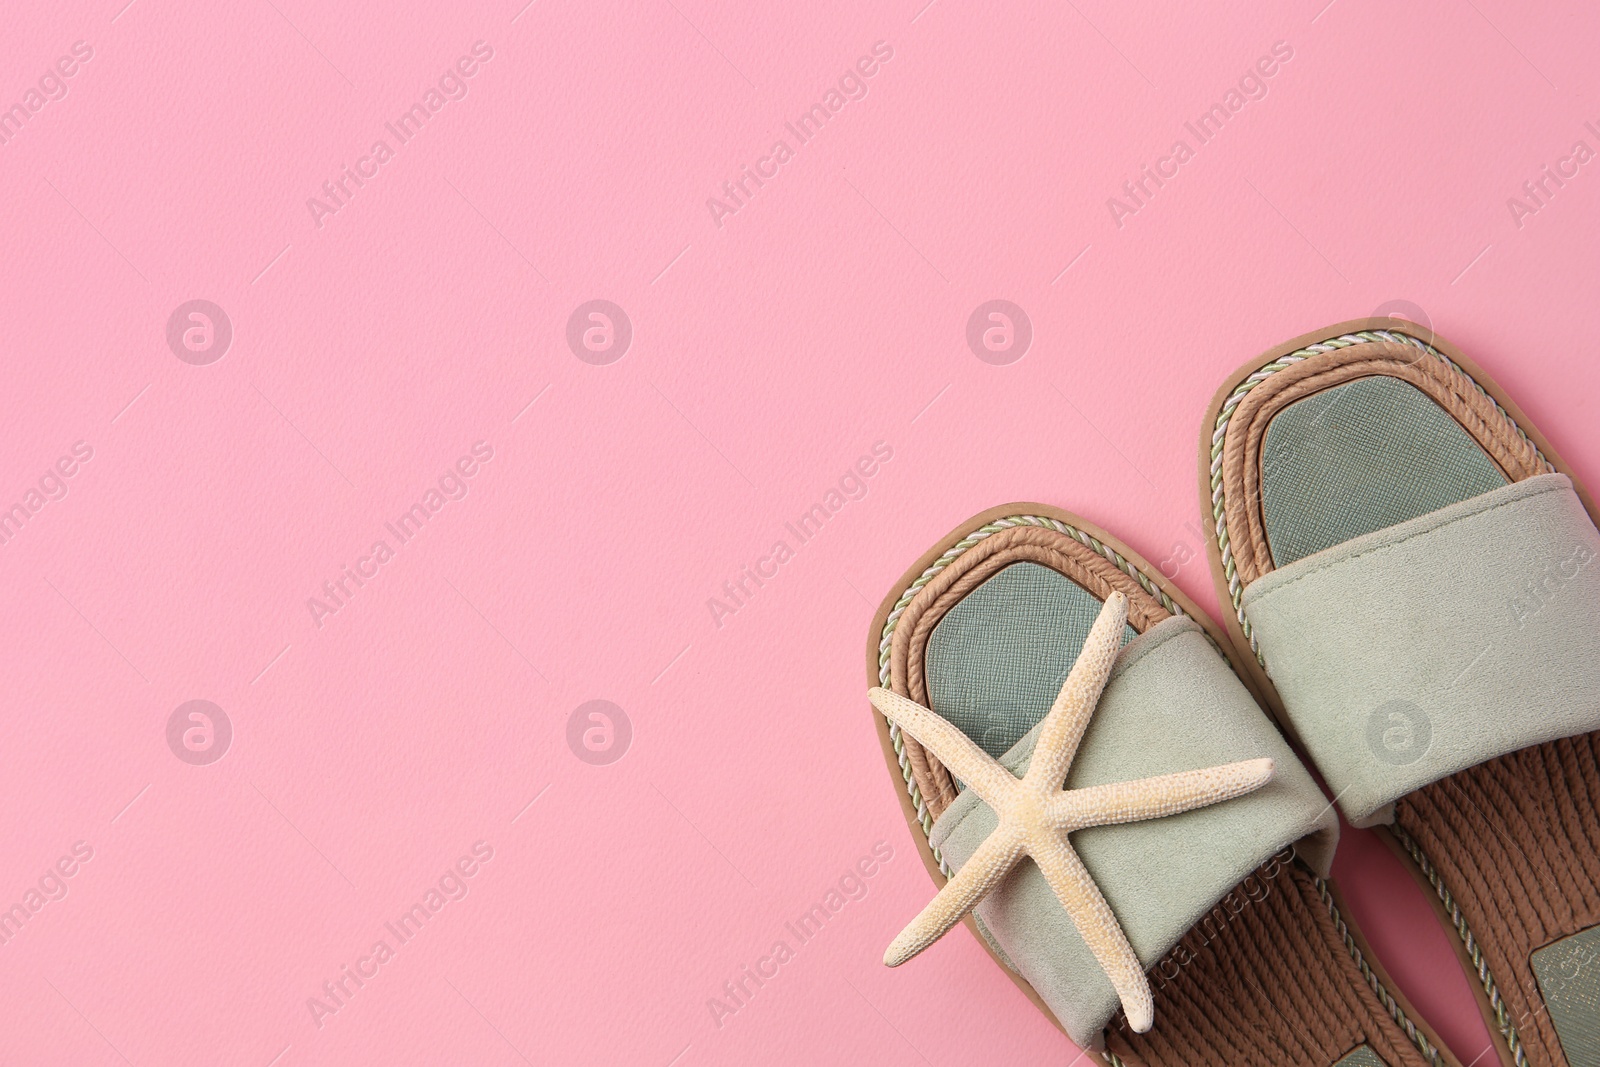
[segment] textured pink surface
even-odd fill
[[[1501,1],[1252,3],[1170,12],[1171,4],[29,4],[0,37],[5,355],[0,506],[24,506],[1,547],[6,774],[0,777],[0,898],[40,903],[0,949],[0,1062],[24,1064],[1070,1062],[1077,1054],[961,932],[895,973],[878,957],[931,891],[887,782],[863,695],[862,645],[877,600],[923,549],[970,513],[1013,498],[1078,510],[1175,572],[1196,599],[1214,604],[1201,554],[1194,474],[1197,422],[1214,387],[1237,363],[1287,336],[1405,300],[1492,371],[1583,473],[1599,470],[1600,21],[1588,6]],[[1486,1035],[1422,898],[1365,844],[1341,860],[1346,891],[1403,984],[1469,1061]],[[1010,300],[1027,313],[1032,344],[1019,361],[979,360],[967,318],[982,302]],[[707,1005],[745,966],[777,969],[736,1012]],[[841,909],[804,943],[787,926],[844,879]],[[219,305],[233,339],[169,316],[193,299]],[[1228,122],[1204,143],[1184,126],[1243,85]],[[827,525],[803,544],[785,526],[837,488]],[[611,300],[626,311],[627,351],[581,304]],[[438,889],[430,919],[408,940],[386,926]],[[786,125],[840,91],[822,130],[802,141]],[[387,526],[421,503],[427,523],[404,542]],[[420,102],[427,122],[403,141],[389,126]],[[167,725],[193,699],[226,714]]]

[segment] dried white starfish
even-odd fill
[[[998,827],[886,950],[884,963],[896,967],[935,942],[1002,881],[1025,856],[1032,857],[1116,991],[1132,1029],[1142,1034],[1153,1024],[1154,1003],[1145,973],[1110,907],[1070,843],[1068,834],[1082,828],[1139,821],[1176,814],[1246,794],[1268,783],[1274,772],[1273,760],[1265,758],[1075,790],[1064,790],[1065,779],[1118,653],[1127,614],[1127,596],[1115,591],[1107,600],[1059,694],[1045,718],[1025,776],[1020,780],[934,711],[878,686],[868,692],[874,707],[930,751],[998,815]]]

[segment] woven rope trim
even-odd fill
[[[1436,1067],[1441,1063],[1439,1051],[1406,1015],[1397,1001],[1389,992],[1369,965],[1342,917],[1325,880],[1314,876],[1314,885],[1349,953],[1368,985],[1391,1016],[1426,1059]],[[1102,1057],[1110,1067],[1126,1067],[1123,1061],[1109,1048],[1102,1052]],[[1524,1061],[1518,1059],[1519,1067],[1525,1067]]]
[[[1390,830],[1414,860],[1436,892],[1451,917],[1451,921],[1463,944],[1482,984],[1495,1017],[1496,1025],[1505,1039],[1517,1067],[1526,1067],[1527,1061],[1521,1042],[1489,968],[1472,932],[1452,895],[1420,846],[1399,825],[1393,825]]]
[[[1380,981],[1365,959],[1336,906],[1325,880],[1320,877],[1314,877],[1314,884],[1349,952],[1369,986],[1410,1040],[1429,1062],[1437,1067],[1440,1063],[1439,1051],[1406,1015],[1399,1004]]]
[[[990,535],[1019,526],[1034,526],[1053,529],[1085,544],[1131,577],[1176,617],[1186,614],[1152,579],[1115,550],[1088,533],[1059,520],[1040,516],[1018,515],[998,519],[970,533],[948,549],[913,581],[898,599],[886,619],[879,645],[879,684],[889,685],[891,648],[894,631],[903,612],[923,587],[960,555]],[[1370,968],[1339,913],[1324,880],[1314,880],[1321,897],[1356,964],[1376,995],[1430,1063],[1439,1064],[1438,1050],[1419,1032]],[[933,821],[914,778],[900,729],[891,723],[889,730],[901,774],[925,835],[930,837]],[[930,846],[939,868],[948,879],[953,874],[939,850]],[[1101,1055],[1111,1067],[1127,1067],[1113,1051],[1106,1049]],[[1519,1058],[1517,1067],[1526,1067],[1525,1061]],[[1498,1004],[1498,991],[1492,995]]]
[[[1119,553],[1087,532],[1056,519],[1030,515],[1017,515],[998,519],[975,530],[947,550],[916,578],[901,595],[886,619],[879,644],[880,684],[888,688],[890,681],[890,651],[894,632],[905,609],[926,584],[964,552],[993,534],[1020,526],[1035,526],[1054,530],[1074,539],[1096,552],[1134,580],[1174,615],[1184,615],[1182,608],[1150,578]],[[915,780],[899,727],[891,723],[889,731],[899,768],[925,837],[931,836],[933,820]],[[941,872],[948,878],[953,874],[938,849],[929,845]]]
[[[1259,665],[1267,667],[1255,636],[1242,607],[1243,588],[1239,581],[1224,518],[1226,509],[1222,471],[1222,453],[1226,429],[1237,406],[1251,390],[1274,373],[1314,355],[1359,344],[1380,341],[1408,345],[1435,357],[1471,382],[1532,449],[1546,471],[1556,470],[1519,425],[1473,377],[1432,345],[1397,329],[1342,334],[1292,352],[1256,370],[1237,386],[1221,406],[1212,437],[1210,473],[1214,532],[1220,551],[1229,592],[1236,616]],[[1470,930],[1439,876],[1415,842],[1396,827],[1395,831],[1451,912],[1456,930],[1474,964],[1499,1024],[1518,1067],[1526,1067],[1525,1056],[1500,996],[1497,986]]]
[[[1251,390],[1277,372],[1314,355],[1360,344],[1380,341],[1408,345],[1436,358],[1471,382],[1529,445],[1548,472],[1555,468],[1533,444],[1525,432],[1479,383],[1434,346],[1399,330],[1379,330],[1344,334],[1301,348],[1259,368],[1240,383],[1224,402],[1219,411],[1211,441],[1210,483],[1215,537],[1220,550],[1224,573],[1237,619],[1259,664],[1266,666],[1251,626],[1242,607],[1243,588],[1239,580],[1224,517],[1226,510],[1222,469],[1222,458],[1225,433],[1237,406]]]

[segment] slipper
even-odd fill
[[[1282,344],[1241,368],[1218,390],[1201,433],[1201,491],[1216,522],[1208,553],[1237,657],[1329,785],[1351,825],[1376,828],[1426,890],[1454,936],[1501,1059],[1507,1067],[1596,1067],[1600,1062],[1600,630],[1600,539],[1593,502],[1545,438],[1482,370],[1429,330],[1393,318],[1347,322]]]
[[[1167,817],[1075,830],[1069,842],[1124,934],[1153,994],[1154,1026],[1140,1034],[1118,1010],[1119,993],[1034,860],[1024,858],[963,921],[1020,989],[1081,1048],[1096,1048],[1112,1067],[1376,1067],[1457,1064],[1394,989],[1343,912],[1327,874],[1338,835],[1333,808],[1223,654],[1227,639],[1158,569],[1102,531],[1065,512],[1038,504],[1013,504],[978,514],[934,546],[893,587],[874,618],[867,651],[868,683],[897,695],[873,694],[881,706],[916,704],[932,710],[945,746],[975,747],[1021,778],[1055,697],[1107,600],[1127,611],[1122,647],[1065,778],[1068,791],[1264,758],[1273,761],[1271,780],[1252,793]],[[919,851],[936,885],[943,887],[996,829],[997,814],[911,735],[874,713],[887,765]]]

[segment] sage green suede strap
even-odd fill
[[[1329,548],[1265,575],[1244,590],[1243,605],[1269,672],[1295,729],[1354,826],[1391,821],[1393,800],[1443,777],[1512,751],[1600,727],[1600,536],[1564,474],[1547,474],[1526,479]]]
[[[1213,806],[1147,822],[1085,829],[1073,835],[1074,845],[1114,911],[1139,959],[1149,968],[1231,890],[1287,845],[1304,840],[1299,853],[1325,874],[1337,839],[1337,821],[1322,792],[1201,629],[1191,619],[1173,616],[1124,646],[1065,784],[1074,789],[1268,756],[1277,764],[1274,780],[1255,793]],[[1080,1047],[1094,1044],[1118,1006],[1116,993],[1037,868],[1026,860],[977,910],[982,927],[1013,967],[1031,984]],[[970,791],[964,791],[936,823],[930,839],[956,871],[996,826],[995,814]],[[1036,726],[1000,759],[1016,775],[1024,773],[1039,731]]]

